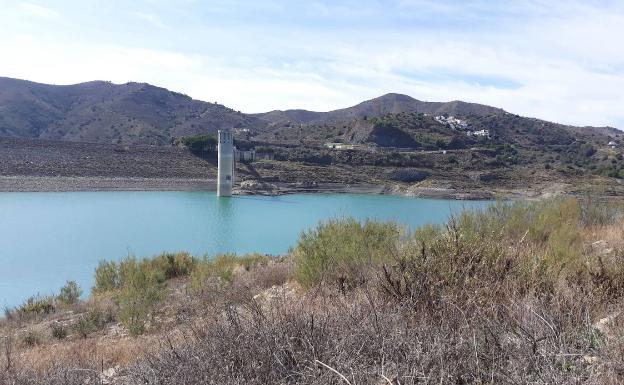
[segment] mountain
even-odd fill
[[[129,83],[118,85],[108,82],[98,81],[62,86],[41,84],[22,80],[0,77],[0,136],[84,142],[163,145],[170,143],[172,137],[214,133],[219,129],[236,127],[247,128],[258,127],[266,124],[257,118],[237,112],[222,105],[195,100],[185,95],[144,83]]]
[[[502,109],[479,104],[458,101],[446,102],[424,102],[402,94],[390,93],[380,97],[360,103],[352,107],[326,112],[316,112],[301,110],[274,111],[252,115],[270,122],[275,125],[281,125],[289,123],[300,124],[323,124],[334,123],[369,117],[380,116],[405,112],[422,113],[433,115],[443,115],[466,116],[473,115],[478,116],[501,115],[505,113]]]
[[[19,138],[111,144],[169,145],[173,137],[213,134],[220,128],[248,128],[256,139],[277,143],[292,143],[337,141],[355,143],[369,143],[391,147],[440,148],[441,141],[451,142],[458,135],[466,147],[477,142],[435,120],[437,116],[452,116],[467,122],[474,130],[488,130],[498,143],[540,145],[545,143],[564,144],[586,140],[588,135],[593,135],[592,143],[601,143],[610,138],[620,138],[622,132],[613,128],[571,127],[510,114],[501,109],[484,105],[458,101],[446,102],[424,102],[405,95],[391,93],[347,108],[326,112],[299,110],[274,111],[258,114],[243,114],[219,104],[195,100],[185,95],[144,83],[115,84],[101,80],[72,85],[50,85],[15,79],[0,77],[0,136]],[[385,126],[377,119],[388,118]]]

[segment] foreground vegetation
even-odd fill
[[[96,271],[95,284],[89,300],[74,302],[76,288],[69,284],[44,312],[30,302],[12,311],[0,327],[0,335],[6,334],[0,355],[0,383],[23,384],[75,384],[92,383],[141,384],[277,384],[554,383],[621,383],[624,379],[624,337],[620,312],[624,296],[624,221],[621,206],[567,197],[538,202],[495,205],[483,211],[459,213],[443,225],[429,225],[410,231],[394,223],[360,222],[350,219],[328,221],[302,234],[293,251],[283,258],[223,255],[212,259],[198,259],[185,253],[165,254],[145,261],[130,257],[118,263],[102,262]]]

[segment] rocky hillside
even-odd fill
[[[610,141],[622,142],[622,132],[613,128],[573,127],[518,116],[493,107],[458,101],[445,103],[424,102],[402,94],[388,94],[348,108],[325,112],[298,110],[276,111],[260,114],[244,114],[221,105],[194,100],[188,96],[143,83],[114,84],[100,81],[64,86],[47,85],[7,78],[0,78],[0,136],[14,138],[130,145],[169,145],[174,137],[213,134],[220,128],[249,128],[255,139],[265,142],[304,145],[321,145],[327,142],[341,142],[386,147],[400,147],[424,150],[466,149],[476,146],[509,145],[555,156],[559,146],[564,146],[563,152],[577,151],[583,143],[597,150],[607,146]],[[587,147],[583,151],[594,151]]]
[[[500,115],[506,113],[501,109],[478,104],[457,101],[447,102],[424,102],[402,94],[391,93],[366,101],[352,107],[326,112],[316,112],[301,110],[274,111],[253,115],[280,126],[285,123],[304,124],[319,124],[334,123],[369,117],[382,116],[382,115],[406,112],[426,113],[432,115],[456,115],[460,116],[473,115],[479,116]]]
[[[49,85],[7,78],[0,78],[0,136],[86,142],[166,145],[174,137],[213,133],[218,129],[226,127],[244,127],[248,128],[262,126],[258,119],[241,113],[221,105],[194,100],[188,96],[143,83],[129,83],[118,85],[109,82],[97,81],[65,86]]]

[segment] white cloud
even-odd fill
[[[165,29],[171,29],[171,27],[170,27],[163,22],[159,17],[151,13],[135,12],[134,15],[138,18],[158,28]]]
[[[35,17],[40,19],[51,20],[55,20],[60,19],[61,16],[58,12],[51,8],[38,4],[26,2],[20,2],[19,5],[20,10],[27,15]]]
[[[306,5],[305,11],[318,10],[317,18],[327,17],[331,22],[329,26],[305,25],[278,20],[274,23],[228,19],[228,3],[216,1],[206,12],[212,15],[215,7],[220,7],[220,16],[209,23],[192,25],[180,24],[153,9],[133,14],[157,27],[165,19],[175,32],[163,31],[163,35],[146,35],[143,43],[112,40],[43,38],[38,34],[6,34],[0,37],[0,45],[6,55],[0,62],[0,74],[51,83],[70,83],[99,79],[118,82],[145,81],[209,101],[216,101],[246,112],[258,112],[275,109],[300,108],[323,110],[345,107],[388,92],[406,93],[420,99],[442,101],[459,99],[502,107],[511,112],[566,123],[582,125],[615,125],[624,128],[624,51],[617,49],[624,32],[624,5],[593,7],[578,1],[563,2],[539,0],[492,2],[482,0],[463,2],[420,0],[404,0],[387,11],[423,9],[420,13],[450,14],[445,24],[431,26],[409,23],[392,28],[376,24],[375,12],[383,12],[384,4],[379,2],[364,4],[356,12],[363,21],[357,27],[333,23],[337,15],[349,14],[349,4],[332,8],[331,3],[317,2]],[[284,3],[273,1],[261,9],[267,12],[287,13]],[[467,11],[470,17],[483,18],[470,29],[460,28]],[[391,16],[386,13],[378,16],[387,19]]]

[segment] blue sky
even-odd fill
[[[123,83],[129,81],[147,82],[187,94],[198,99],[222,103],[243,112],[260,112],[274,109],[299,108],[326,110],[347,106],[390,92],[406,93],[418,99],[436,101],[463,100],[494,105],[519,114],[578,125],[611,125],[624,129],[624,1],[502,0],[406,0],[312,1],[260,0],[170,1],[160,0],[120,1],[0,1],[0,75],[56,84],[68,84],[97,79]]]

